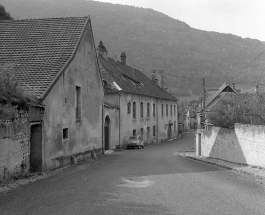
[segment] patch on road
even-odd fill
[[[140,188],[147,187],[151,186],[154,182],[142,177],[128,177],[130,178],[121,177],[121,182],[115,186],[120,187],[129,187],[138,188],[138,187]]]

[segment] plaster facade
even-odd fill
[[[265,167],[265,146],[264,142],[265,136],[265,126],[261,126],[242,124],[235,124],[235,129],[227,129],[216,127],[209,127],[209,130],[199,129],[197,131],[196,146],[197,144],[197,154],[203,156],[216,158],[232,162],[246,164],[256,166]]]
[[[120,93],[120,99],[118,94],[107,94],[104,101],[110,101],[116,105],[120,107],[120,148],[126,148],[129,137],[134,135],[142,137],[146,145],[147,144],[158,143],[170,139],[177,138],[178,134],[178,117],[177,102],[169,100],[164,100],[152,97],[145,96],[134,94],[124,93]],[[147,116],[147,104],[149,104],[149,116]],[[143,112],[141,115],[141,102],[143,105]],[[133,105],[135,101],[135,119],[134,116],[134,109]],[[129,112],[128,110],[128,106],[129,102],[131,107]],[[164,110],[162,116],[162,104]],[[168,107],[168,111],[166,111],[166,107]],[[172,108],[172,115],[171,112],[171,106]]]
[[[104,138],[103,136],[104,144],[104,149],[107,150],[111,150],[118,149],[119,147],[119,108],[115,108],[107,107],[105,105],[104,110],[104,133]],[[106,137],[106,132],[108,132],[108,134]],[[105,139],[108,138],[108,141]],[[108,127],[108,128],[105,127],[109,126]],[[109,119],[109,123],[108,121]],[[109,130],[106,130],[107,129]]]
[[[95,150],[100,152],[102,148],[102,109],[104,93],[99,71],[91,26],[87,25],[76,51],[73,59],[47,95],[43,102],[45,106],[44,127],[44,141],[43,156],[44,160],[43,164],[43,168],[49,170],[72,163],[72,156]]]

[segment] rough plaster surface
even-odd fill
[[[102,147],[102,107],[104,94],[97,64],[96,51],[94,46],[92,32],[88,25],[83,36],[72,61],[53,87],[44,101],[45,106],[44,129],[44,151],[45,153],[44,160],[47,170],[57,168],[71,162],[71,156],[76,154],[103,148]],[[76,121],[76,86],[81,87],[81,120]],[[69,134],[69,138],[63,140],[63,128],[68,128]]]
[[[25,110],[23,115],[20,110],[20,114],[16,114],[17,118],[4,122],[0,122],[0,181],[9,179],[12,177],[19,177],[28,174],[30,165],[29,162],[29,150],[30,146],[29,135],[29,123],[28,118],[22,116],[28,115]]]
[[[143,139],[146,144],[150,144],[164,141],[168,139],[167,131],[169,122],[173,123],[172,128],[172,138],[177,138],[178,134],[178,117],[177,102],[166,100],[158,99],[151,97],[132,94],[127,93],[121,95],[121,143],[122,147],[126,147],[129,137],[133,134],[133,130],[136,130],[136,134],[140,137],[142,127],[144,131]],[[136,102],[136,119],[133,119],[133,102]],[[143,118],[140,118],[140,103],[143,102]],[[131,104],[131,113],[127,113],[127,105],[130,100]],[[147,117],[147,103],[151,104],[150,105],[150,117]],[[170,105],[175,106],[176,110],[176,114],[174,114],[174,107],[171,116],[170,109]],[[164,103],[164,116],[161,115],[161,107]],[[153,136],[153,126],[156,126],[156,134],[157,135]],[[153,103],[155,103],[155,118],[153,115]],[[147,128],[150,127],[150,134],[147,138]],[[166,116],[166,104],[168,104],[168,116]],[[176,122],[176,130],[174,130],[174,122]]]
[[[225,129],[217,127],[213,127],[208,130],[203,130],[201,129],[197,131],[197,135],[201,134],[201,156],[216,158],[236,163],[246,164],[250,165],[255,166],[265,167],[265,126],[247,125],[240,124],[236,124],[234,129]]]

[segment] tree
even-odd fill
[[[7,13],[4,6],[0,4],[0,20],[12,20],[13,19],[8,12]]]
[[[261,125],[265,125],[265,94],[255,94],[257,95],[249,94],[228,94],[219,101],[211,110],[207,115],[207,121],[217,126],[225,128],[233,128],[235,123],[250,124]]]

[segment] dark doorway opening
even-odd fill
[[[168,139],[172,139],[172,123],[169,123],[168,126]]]
[[[105,150],[109,150],[110,148],[110,120],[109,116],[106,116],[105,121],[104,127],[104,131],[105,139],[104,137],[105,146]]]
[[[33,172],[41,172],[42,170],[42,128],[41,124],[35,124],[37,125],[32,125],[31,128],[30,147],[30,171]]]

